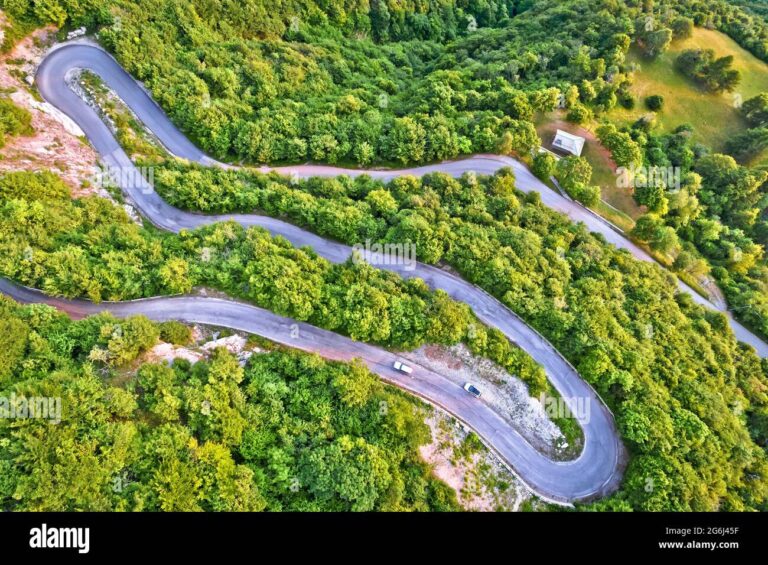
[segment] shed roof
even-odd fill
[[[557,148],[577,156],[581,155],[585,141],[585,138],[571,134],[562,130],[558,129],[553,142],[553,147]]]

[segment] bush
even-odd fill
[[[663,218],[651,212],[640,217],[632,231],[631,235],[643,242],[648,243],[651,248],[662,253],[671,253],[678,247],[679,243],[678,236],[672,227],[665,225]]]
[[[754,97],[747,100],[740,109],[742,114],[750,125],[754,127],[759,127],[768,124],[768,93],[764,92]]]
[[[583,157],[569,156],[558,161],[556,169],[556,175],[562,186],[567,190],[578,184],[588,184],[592,176],[592,168],[588,161]]]
[[[558,161],[556,173],[561,186],[571,197],[589,207],[595,206],[599,201],[601,196],[599,187],[590,185],[589,183],[592,176],[592,169],[588,161],[582,157],[569,156]]]
[[[715,93],[726,92],[732,92],[741,81],[741,74],[739,70],[732,68],[733,56],[729,55],[717,58],[713,49],[689,49],[682,52],[675,61],[675,65],[678,70],[689,78],[699,83],[708,90]]]
[[[168,321],[159,324],[160,338],[165,342],[181,346],[189,344],[192,338],[192,331],[190,327],[178,321]]]
[[[647,133],[651,131],[655,127],[656,123],[656,118],[655,114],[651,113],[647,113],[642,116],[635,121],[632,125],[632,129],[639,130]]]
[[[30,113],[25,109],[15,105],[10,99],[0,98],[0,148],[5,146],[6,136],[31,135],[34,131],[31,124],[32,117]]]
[[[534,158],[532,168],[532,172],[539,178],[543,180],[548,180],[554,172],[557,162],[554,156],[549,153],[539,153]]]
[[[629,93],[620,93],[619,98],[619,104],[624,108],[628,110],[634,109],[636,105],[636,99]]]
[[[662,110],[664,104],[664,100],[663,96],[659,95],[653,95],[645,98],[645,104],[648,109],[652,111],[658,111]]]
[[[725,148],[727,152],[741,162],[747,161],[755,156],[768,147],[768,127],[762,127],[749,129],[730,138],[727,142]]]
[[[577,103],[569,109],[566,117],[568,121],[579,124],[584,123],[592,117],[592,113],[589,108],[588,108],[582,104]]]
[[[576,200],[588,207],[596,206],[599,203],[601,196],[600,188],[597,186],[577,183],[568,190],[569,194]]]
[[[692,19],[685,17],[676,17],[671,23],[671,27],[674,40],[680,40],[689,38],[693,35],[694,23]]]
[[[629,134],[623,131],[619,131],[613,124],[604,124],[597,129],[597,134],[601,142],[611,153],[613,159],[617,165],[627,167],[634,165],[639,165],[643,159],[643,154],[642,147],[636,142],[632,138]]]

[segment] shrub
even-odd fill
[[[636,105],[636,99],[629,93],[620,93],[619,98],[619,104],[624,108],[628,110],[634,109]]]
[[[685,17],[676,17],[671,23],[671,27],[674,40],[680,40],[689,38],[693,35],[694,23],[692,19]]]
[[[577,183],[568,190],[569,194],[576,200],[588,207],[593,207],[599,203],[601,196],[600,188],[597,186]]]
[[[12,100],[4,98],[0,98],[0,148],[4,146],[7,136],[29,135],[34,132],[31,123],[32,117],[30,113],[25,109],[15,105]]]
[[[161,339],[166,342],[175,345],[185,345],[189,344],[192,338],[192,332],[190,327],[178,321],[168,321],[159,324],[160,336]]]
[[[653,95],[645,98],[645,104],[648,109],[652,111],[658,111],[662,110],[664,104],[664,100],[663,96],[659,95]]]
[[[557,162],[554,156],[549,153],[539,153],[534,158],[532,168],[532,172],[539,178],[543,180],[548,180],[554,172]]]
[[[577,103],[568,110],[567,116],[567,120],[576,123],[580,124],[586,122],[592,117],[592,113],[589,108],[588,108],[582,104]]]

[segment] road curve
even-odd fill
[[[437,268],[419,263],[412,271],[400,266],[384,266],[406,277],[422,277],[431,287],[444,289],[451,296],[468,304],[483,322],[499,329],[544,367],[552,384],[570,403],[585,397],[591,404],[589,420],[583,423],[585,447],[576,461],[552,462],[529,445],[516,431],[486,405],[468,398],[460,388],[440,375],[422,368],[415,379],[401,376],[390,368],[395,356],[383,350],[237,302],[197,297],[161,298],[132,302],[95,305],[82,301],[61,301],[2,281],[0,290],[23,302],[48,302],[76,316],[108,309],[119,316],[142,313],[154,319],[172,319],[226,326],[250,332],[334,359],[363,358],[374,373],[448,410],[471,426],[539,494],[557,501],[583,500],[607,494],[619,486],[623,449],[611,414],[590,387],[552,345],[493,297],[463,280]],[[36,81],[41,94],[50,103],[70,116],[81,128],[108,166],[135,172],[133,164],[96,112],[67,86],[69,72],[84,68],[97,74],[123,100],[172,155],[206,165],[219,165],[188,140],[172,123],[144,89],[106,52],[94,45],[78,43],[58,47],[50,52],[38,69]],[[438,170],[458,177],[468,171],[490,175],[505,165],[514,168],[518,188],[526,192],[538,191],[544,204],[604,235],[606,240],[644,260],[653,261],[650,256],[586,209],[550,190],[514,158],[492,155],[479,155],[463,160],[398,171],[383,170],[363,171],[316,165],[261,169],[302,176],[368,175],[386,180],[402,174],[421,175]],[[308,246],[333,263],[344,261],[352,254],[349,246],[329,241],[286,222],[263,216],[242,214],[208,216],[181,211],[167,204],[138,174],[130,175],[133,182],[120,188],[150,222],[174,232],[232,218],[246,226],[259,226],[284,237],[297,247]],[[768,357],[768,346],[731,319],[736,335]],[[697,301],[713,308],[705,299],[681,284]],[[286,329],[296,323],[301,329],[297,340]]]
[[[204,153],[179,131],[145,90],[105,51],[93,43],[75,42],[58,46],[49,53],[38,68],[36,83],[41,94],[47,101],[70,116],[81,128],[102,157],[105,164],[123,171],[134,170],[133,164],[98,115],[66,85],[66,77],[72,71],[86,69],[96,73],[119,96],[172,155],[206,165],[221,164]],[[364,174],[384,180],[408,174],[419,176],[433,172],[442,172],[458,177],[465,173],[492,174],[503,167],[510,167],[515,171],[517,188],[525,192],[539,192],[543,204],[585,225],[592,232],[600,233],[609,243],[626,250],[641,261],[656,262],[647,252],[617,231],[603,219],[586,208],[548,188],[521,163],[511,157],[496,155],[476,155],[465,159],[400,170],[359,170],[312,164],[281,167],[262,167],[258,170],[302,177],[347,175],[356,176]],[[133,186],[121,188],[143,214],[157,226],[174,232],[232,218],[246,226],[261,226],[276,235],[282,235],[298,247],[306,245],[313,247],[320,255],[334,262],[342,261],[349,257],[350,250],[348,246],[333,243],[280,220],[258,215],[202,215],[182,211],[169,205],[146,183],[139,179]],[[761,357],[768,357],[768,344],[733,318],[731,312],[710,302],[681,281],[677,281],[681,290],[690,294],[697,303],[726,314],[736,338],[752,346]],[[436,270],[420,264],[413,276],[421,277]],[[433,276],[434,283],[446,276],[441,270]],[[474,287],[464,282],[461,292]],[[469,303],[466,295],[454,296]],[[456,289],[456,282],[451,280],[450,286]]]
[[[158,320],[172,319],[232,327],[334,359],[362,358],[381,377],[440,406],[469,424],[538,494],[556,501],[577,501],[602,496],[619,487],[623,449],[611,413],[569,363],[548,342],[496,299],[458,277],[422,263],[410,271],[401,266],[385,266],[405,277],[418,277],[469,305],[483,322],[499,329],[544,367],[553,385],[569,403],[585,397],[590,403],[590,420],[582,422],[586,445],[576,461],[552,462],[535,449],[487,405],[467,396],[462,389],[438,374],[420,367],[415,378],[405,377],[390,369],[396,357],[381,349],[353,341],[333,333],[275,315],[258,307],[227,300],[196,297],[158,298],[140,301],[96,305],[83,301],[68,301],[49,298],[38,292],[0,280],[0,290],[22,302],[46,302],[77,316],[108,310],[119,316],[142,314]],[[70,116],[78,124],[109,167],[135,172],[134,166],[98,114],[67,86],[67,74],[78,69],[88,69],[101,77],[173,155],[207,165],[219,164],[199,150],[176,128],[148,94],[111,56],[97,46],[76,43],[53,49],[39,67],[36,79],[39,91],[47,101]],[[653,259],[586,209],[550,190],[517,161],[504,156],[480,155],[463,160],[398,171],[379,170],[363,171],[313,165],[261,169],[302,176],[359,175],[388,179],[404,174],[421,175],[438,170],[458,177],[468,171],[488,175],[505,166],[513,167],[520,190],[539,192],[544,204],[586,224],[590,230],[604,234],[606,240],[644,260]],[[167,204],[138,174],[132,174],[132,182],[121,186],[124,193],[152,223],[174,232],[232,218],[246,226],[260,226],[289,240],[296,247],[308,246],[333,263],[347,260],[352,248],[322,238],[286,222],[263,216],[242,214],[205,216],[182,211]],[[731,319],[737,337],[753,345],[763,357],[768,355],[768,346]],[[713,308],[706,300],[681,284],[697,301]],[[298,323],[299,338],[292,338],[288,328]]]
[[[237,302],[197,297],[161,298],[132,302],[94,305],[87,302],[57,300],[3,281],[0,290],[22,302],[46,302],[77,316],[108,310],[119,316],[142,313],[154,319],[172,319],[232,327],[335,359],[363,358],[376,374],[440,406],[467,423],[541,496],[561,502],[589,499],[611,493],[620,484],[623,449],[611,414],[591,388],[552,345],[493,297],[463,280],[431,266],[419,264],[412,271],[396,265],[386,267],[407,277],[418,277],[469,305],[483,322],[496,327],[544,367],[551,383],[572,406],[582,398],[590,402],[590,420],[583,422],[584,448],[577,460],[556,463],[543,456],[498,415],[481,402],[469,398],[461,388],[435,373],[420,368],[416,379],[404,378],[390,369],[395,356],[380,349]],[[67,86],[67,74],[77,69],[87,69],[99,75],[122,99],[172,154],[207,165],[218,164],[193,145],[170,121],[152,99],[112,57],[94,45],[72,44],[54,49],[40,65],[36,79],[41,95],[50,103],[70,116],[81,128],[108,166],[118,168],[123,172],[136,169],[98,114]],[[168,205],[147,183],[139,181],[121,186],[124,193],[148,219],[161,228],[176,232],[231,218],[246,226],[260,226],[300,247],[308,246],[333,263],[348,260],[352,248],[322,238],[286,222],[259,215],[202,215],[185,212]],[[484,156],[470,160],[409,170],[412,175],[441,169],[458,176],[468,169],[488,173],[516,162],[499,162]],[[277,169],[281,172],[305,175],[362,174],[329,167],[306,166]],[[301,339],[287,339],[286,327],[299,323]],[[371,176],[390,178],[402,173],[372,170]],[[121,178],[140,179],[140,175],[132,174]]]
[[[222,326],[266,337],[272,341],[338,361],[362,360],[370,370],[389,383],[410,392],[455,415],[474,430],[514,471],[530,488],[546,499],[560,503],[597,498],[608,494],[618,488],[620,477],[614,439],[609,436],[607,445],[598,440],[592,432],[594,425],[603,428],[609,425],[601,414],[582,424],[585,430],[585,447],[577,459],[561,463],[551,461],[528,443],[513,427],[486,404],[470,395],[445,376],[409,361],[415,370],[411,377],[393,369],[393,363],[400,357],[383,349],[355,341],[324,329],[283,317],[253,305],[225,299],[193,296],[155,298],[131,301],[96,304],[88,301],[52,298],[37,290],[28,289],[0,277],[0,291],[21,303],[47,303],[77,319],[107,310],[119,318],[140,314],[157,321],[178,320],[185,322]]]
[[[461,388],[435,373],[419,370],[418,380],[394,381],[390,367],[395,357],[379,349],[303,324],[307,336],[316,340],[304,348],[332,358],[363,357],[375,372],[449,411],[475,429],[488,445],[495,449],[536,492],[549,499],[566,502],[603,496],[619,487],[624,452],[612,415],[593,390],[550,343],[492,296],[458,277],[431,266],[419,263],[412,269],[397,265],[383,267],[407,277],[417,277],[470,306],[481,321],[500,330],[544,367],[550,381],[577,414],[576,403],[583,399],[590,403],[589,420],[581,422],[584,433],[584,449],[576,461],[553,462],[534,449],[499,416],[481,402],[471,402]],[[41,94],[47,101],[67,114],[78,124],[109,167],[118,167],[122,172],[135,170],[133,164],[97,113],[67,86],[67,75],[77,69],[87,69],[99,75],[135,113],[144,124],[173,155],[207,165],[219,164],[199,150],[176,128],[143,88],[106,52],[91,44],[72,44],[54,49],[44,60],[37,71],[36,82]],[[34,291],[21,291],[5,283],[3,290],[20,300],[52,303],[74,314],[108,309],[118,315],[141,313],[153,318],[177,318],[185,321],[226,326],[255,333],[282,343],[286,336],[275,331],[278,319],[283,326],[295,322],[242,303],[198,298],[159,298],[147,301],[93,306],[87,303],[54,300]],[[329,241],[289,223],[264,216],[243,214],[210,216],[185,212],[168,205],[138,174],[120,175],[135,181],[120,187],[124,193],[147,218],[160,228],[176,232],[223,220],[235,220],[245,226],[259,226],[285,238],[297,247],[309,246],[319,255],[335,263],[346,261],[353,251],[349,246]],[[487,157],[477,157],[470,160],[409,170],[410,175],[440,170],[459,175],[466,171],[493,172],[501,166],[516,165],[513,160],[499,162]],[[311,166],[280,168],[279,172],[306,175],[360,174],[362,172]],[[371,171],[372,176],[391,178],[402,173],[387,171]],[[424,390],[414,390],[414,383],[422,383]],[[301,347],[294,339],[286,344]]]

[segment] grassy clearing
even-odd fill
[[[666,101],[663,110],[657,114],[658,130],[664,132],[671,131],[681,124],[693,125],[695,140],[710,147],[715,151],[722,151],[725,143],[732,136],[748,127],[735,108],[736,95],[746,100],[768,89],[768,66],[741,47],[723,33],[697,27],[690,39],[673,43],[669,51],[654,60],[645,59],[634,49],[628,54],[628,62],[638,63],[641,67],[634,74],[634,83],[631,89],[638,102],[634,110],[628,110],[618,107],[601,118],[620,125],[629,125],[649,111],[644,106],[645,97],[656,94],[662,95]],[[537,116],[536,127],[545,147],[551,148],[551,142],[558,128],[587,138],[583,154],[593,167],[593,183],[601,187],[602,201],[594,210],[625,231],[630,231],[643,210],[635,201],[630,189],[617,187],[615,169],[609,153],[595,137],[596,122],[581,126],[565,121],[562,111]],[[683,50],[692,48],[712,48],[718,56],[734,55],[734,67],[742,73],[742,81],[735,93],[713,94],[705,92],[674,69],[674,61]],[[753,160],[752,165],[768,163],[768,150]]]
[[[601,187],[601,196],[603,201],[595,209],[599,214],[626,231],[631,229],[634,225],[634,220],[642,214],[642,210],[636,203],[630,190],[617,186],[615,167],[608,150],[599,142],[594,133],[597,123],[581,126],[565,121],[563,112],[558,111],[550,113],[538,115],[536,119],[536,128],[545,148],[552,149],[551,143],[558,128],[582,136],[587,140],[584,147],[582,155],[590,164],[593,170],[592,183]]]
[[[634,219],[621,210],[618,209],[611,206],[605,201],[600,201],[594,209],[598,214],[625,232],[629,232],[634,228],[635,224]],[[638,209],[637,205],[635,204],[634,208]]]
[[[645,97],[656,94],[663,95],[665,102],[663,110],[658,113],[658,126],[661,131],[670,131],[682,124],[689,124],[694,127],[694,140],[709,146],[716,151],[721,151],[726,141],[733,135],[745,129],[746,125],[735,107],[736,95],[746,100],[763,91],[768,91],[768,66],[745,50],[724,34],[712,30],[696,28],[692,37],[683,41],[674,42],[669,50],[654,60],[645,59],[634,49],[630,51],[627,61],[639,64],[640,68],[634,75],[635,80],[631,90],[637,99],[636,108],[630,111],[620,108],[613,109],[606,117],[617,124],[630,124],[648,111],[644,105]],[[705,92],[674,69],[674,61],[683,50],[693,48],[712,48],[718,56],[733,55],[735,68],[741,72],[742,80],[734,93],[713,94]]]

